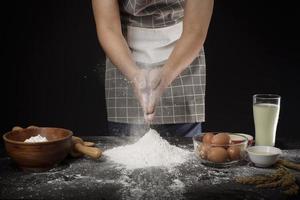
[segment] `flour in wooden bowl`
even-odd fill
[[[32,143],[43,142],[47,142],[48,141],[47,138],[40,135],[36,135],[38,136],[33,136],[28,139],[27,139],[23,142],[28,143]]]
[[[128,169],[132,169],[150,167],[156,166],[167,167],[175,166],[184,163],[191,156],[191,152],[187,151],[175,146],[170,144],[165,140],[154,130],[150,129],[146,134],[135,143],[130,145],[122,146],[111,149],[104,152],[104,155],[108,157],[111,161],[122,164]]]

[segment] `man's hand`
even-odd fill
[[[143,109],[144,113],[148,112],[146,110],[146,109],[148,102],[149,96],[149,92],[147,80],[147,76],[148,70],[142,69],[140,70],[138,70],[132,80],[133,88],[135,94],[140,104]]]
[[[162,68],[155,68],[153,69],[141,69],[137,71],[133,79],[132,80],[134,92],[139,102],[143,109],[144,113],[144,117],[146,122],[149,123],[154,119],[155,113],[155,108],[157,104],[159,99],[163,93],[165,89],[164,82],[164,76],[162,72]]]
[[[150,90],[149,91],[149,99],[147,103],[146,109],[145,120],[148,124],[149,123],[154,119],[155,115],[155,109],[158,102],[166,87],[164,80],[165,80],[165,76],[163,73],[163,68],[159,67],[160,68],[155,68],[150,70],[147,78],[147,82]]]
[[[158,68],[148,69],[140,69],[136,72],[134,77],[132,80],[134,92],[139,102],[143,109],[144,113],[144,117],[146,122],[149,123],[154,120],[155,115],[155,111],[156,105],[157,105],[159,100],[169,83],[174,81],[170,79],[173,77],[172,72],[169,72],[164,69],[166,68],[160,67],[156,67]]]

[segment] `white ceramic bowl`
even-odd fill
[[[279,157],[282,153],[282,151],[278,148],[270,146],[253,146],[246,149],[246,150],[251,161],[258,167],[268,167],[276,163]]]
[[[246,137],[248,140],[248,146],[252,146],[254,141],[253,138],[254,137],[248,134],[242,133],[233,133],[231,136],[232,143],[233,142],[239,142],[243,141],[244,138],[242,136]]]

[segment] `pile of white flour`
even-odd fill
[[[128,169],[144,168],[146,167],[159,166],[168,167],[173,166],[184,163],[190,157],[190,152],[182,149],[178,147],[171,145],[165,140],[154,130],[150,129],[146,134],[135,143],[130,145],[122,146],[111,149],[104,152],[107,157],[114,162],[122,164]]]
[[[23,142],[27,143],[31,143],[42,142],[47,142],[48,141],[47,138],[40,135],[36,135],[38,136],[33,136],[28,139],[27,139]]]

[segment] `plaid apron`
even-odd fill
[[[179,36],[177,30],[183,18],[183,0],[119,0],[121,14],[123,33],[132,51],[134,59],[139,67],[162,67],[170,52]],[[203,122],[205,119],[204,110],[205,106],[204,102],[205,98],[206,71],[205,66],[205,56],[202,48],[198,56],[165,90],[156,107],[156,113],[153,124],[167,124],[184,123]],[[106,78],[105,82],[106,102],[108,121],[123,123],[141,124],[144,123],[144,114],[133,92],[131,84],[117,68],[107,58],[106,65]],[[162,44],[159,46],[143,43],[143,39],[146,43],[151,35],[151,31],[159,35],[161,33],[162,39],[153,35],[152,41],[154,40],[153,44]],[[166,59],[155,55],[156,49],[165,49],[160,55],[167,55]],[[150,34],[140,34],[141,31],[149,31]],[[167,34],[163,35],[164,29],[168,30]],[[149,59],[143,55],[151,55]],[[138,55],[145,48],[145,52]],[[170,42],[164,43],[167,39]],[[137,41],[133,41],[135,37]]]

